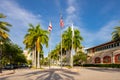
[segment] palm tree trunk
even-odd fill
[[[67,61],[67,65],[69,65],[70,61],[70,55],[69,57],[70,54],[68,50],[67,51],[66,53],[67,57],[66,55]]]
[[[35,46],[34,55],[34,65],[36,69],[37,67],[37,63],[36,60],[37,62],[36,53],[37,55],[36,51],[36,47]]]
[[[72,50],[69,50],[69,64],[72,68],[73,66],[73,61]]]
[[[32,51],[32,67],[36,67],[34,66],[35,64],[34,61],[35,63],[34,51],[33,49]]]
[[[40,68],[40,62],[39,59],[40,61],[39,56],[39,52],[38,50],[37,57],[37,68]]]
[[[73,51],[71,49],[70,54],[70,66],[73,67],[73,54],[72,56],[73,52],[72,54]]]

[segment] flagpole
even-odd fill
[[[51,56],[50,51],[51,53],[51,46],[50,48],[51,44],[51,33],[50,31],[49,38],[49,55],[50,53],[49,58],[49,68],[50,70],[51,62]]]
[[[72,26],[72,44],[71,57],[71,67],[73,67],[73,41],[74,33],[73,22],[71,28]]]
[[[61,70],[62,68],[62,27],[61,29]]]
[[[49,70],[51,66],[51,53],[50,55],[51,51],[51,35],[52,27],[51,20],[49,24],[48,31],[50,32],[49,37]]]
[[[64,27],[64,23],[62,19],[62,14],[60,14],[60,21],[61,33],[61,70],[62,68],[62,28]]]

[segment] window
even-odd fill
[[[95,59],[95,63],[101,63],[100,57],[96,57]]]
[[[114,43],[114,47],[116,47],[116,43]]]
[[[113,48],[113,44],[111,44],[111,48]]]
[[[118,55],[115,55],[115,63],[119,63],[120,65],[120,54],[116,54]]]
[[[103,63],[111,63],[111,57],[110,56],[107,56],[103,57]]]
[[[120,55],[118,55],[118,61],[120,61]]]
[[[119,43],[117,43],[117,46],[119,46]]]
[[[107,44],[107,50],[109,46]]]

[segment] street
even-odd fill
[[[11,71],[11,74],[2,75],[0,76],[0,80],[120,80],[120,69],[104,68],[95,68],[91,67],[91,68],[76,67],[71,69],[62,68],[64,69],[56,68],[46,69],[40,70],[36,69],[38,70],[34,69],[19,69],[15,70],[15,71],[16,72],[12,73],[13,71]]]

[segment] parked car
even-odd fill
[[[14,65],[12,64],[8,64],[3,68],[8,69],[14,69]]]

